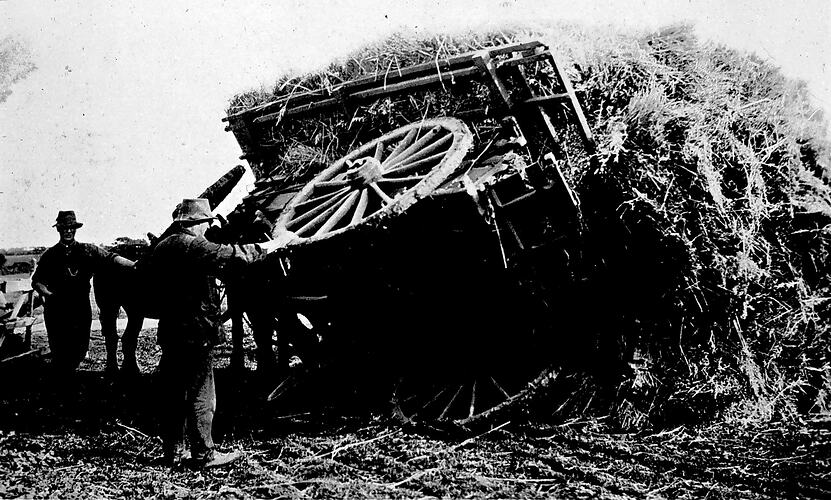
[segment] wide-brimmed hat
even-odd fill
[[[59,211],[56,219],[56,223],[52,227],[67,228],[79,228],[83,226],[83,224],[77,221],[76,218],[75,212],[71,210],[66,211]]]
[[[197,198],[195,199],[184,199],[179,205],[174,213],[174,222],[184,223],[188,223],[192,224],[211,220],[215,218],[210,208],[209,201],[203,198]]]

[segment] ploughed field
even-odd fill
[[[831,419],[760,424],[716,424],[706,427],[679,427],[650,433],[624,434],[611,432],[601,417],[556,423],[500,422],[488,431],[470,434],[439,427],[404,427],[392,422],[382,410],[372,413],[354,409],[346,416],[309,396],[310,405],[288,413],[265,400],[273,385],[257,378],[250,364],[246,373],[236,374],[227,369],[229,345],[217,349],[218,410],[213,433],[220,449],[244,449],[245,459],[226,468],[208,471],[172,470],[158,463],[161,451],[156,415],[158,383],[154,374],[159,355],[153,328],[145,328],[139,342],[139,361],[143,374],[137,381],[108,381],[104,377],[105,348],[99,331],[94,331],[90,353],[75,381],[62,381],[62,387],[48,377],[48,357],[15,362],[2,367],[0,405],[0,497],[108,498],[112,497],[251,498],[391,497],[396,498],[444,497],[667,498],[781,498],[787,496],[827,498],[831,493]],[[46,346],[45,332],[37,330],[33,338],[34,347]],[[245,345],[253,360],[253,344]]]

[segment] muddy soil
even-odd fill
[[[226,468],[206,471],[171,469],[161,464],[155,401],[159,386],[154,373],[159,354],[153,328],[146,328],[140,340],[140,364],[144,373],[137,379],[109,381],[104,378],[104,347],[100,332],[94,331],[90,354],[74,380],[53,381],[48,372],[48,355],[4,364],[0,370],[0,498],[110,498],[133,497],[202,498],[480,497],[569,498],[831,498],[831,418],[749,425],[713,425],[706,427],[680,427],[655,433],[616,434],[600,419],[570,421],[559,425],[501,422],[483,434],[439,433],[423,428],[404,428],[389,421],[385,415],[354,412],[349,417],[324,406],[287,415],[264,400],[272,385],[255,377],[250,344],[248,372],[234,374],[227,368],[228,346],[220,347],[217,358],[218,409],[214,432],[219,448],[244,450],[244,459]],[[43,331],[35,333],[34,346],[46,347]]]

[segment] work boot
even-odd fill
[[[234,451],[226,453],[218,452],[215,451],[212,458],[205,461],[197,462],[196,466],[200,468],[208,468],[221,467],[232,463],[242,457],[242,453],[238,451]]]

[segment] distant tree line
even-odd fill
[[[40,255],[45,251],[47,247],[41,246],[35,247],[15,247],[3,249],[0,249],[0,255],[8,256],[31,255]]]
[[[0,275],[23,274],[31,274],[34,270],[35,261],[47,248],[40,246],[38,247],[16,247],[4,249],[0,249]],[[107,249],[119,253],[123,253],[123,249],[127,247],[146,247],[149,243],[143,239],[136,239],[128,237],[118,237],[113,244],[103,246]]]
[[[33,272],[34,268],[34,264],[33,259],[17,260],[13,262],[9,262],[5,254],[0,254],[0,275],[21,274],[29,274]],[[35,254],[22,254],[25,255],[31,255],[33,258]]]

